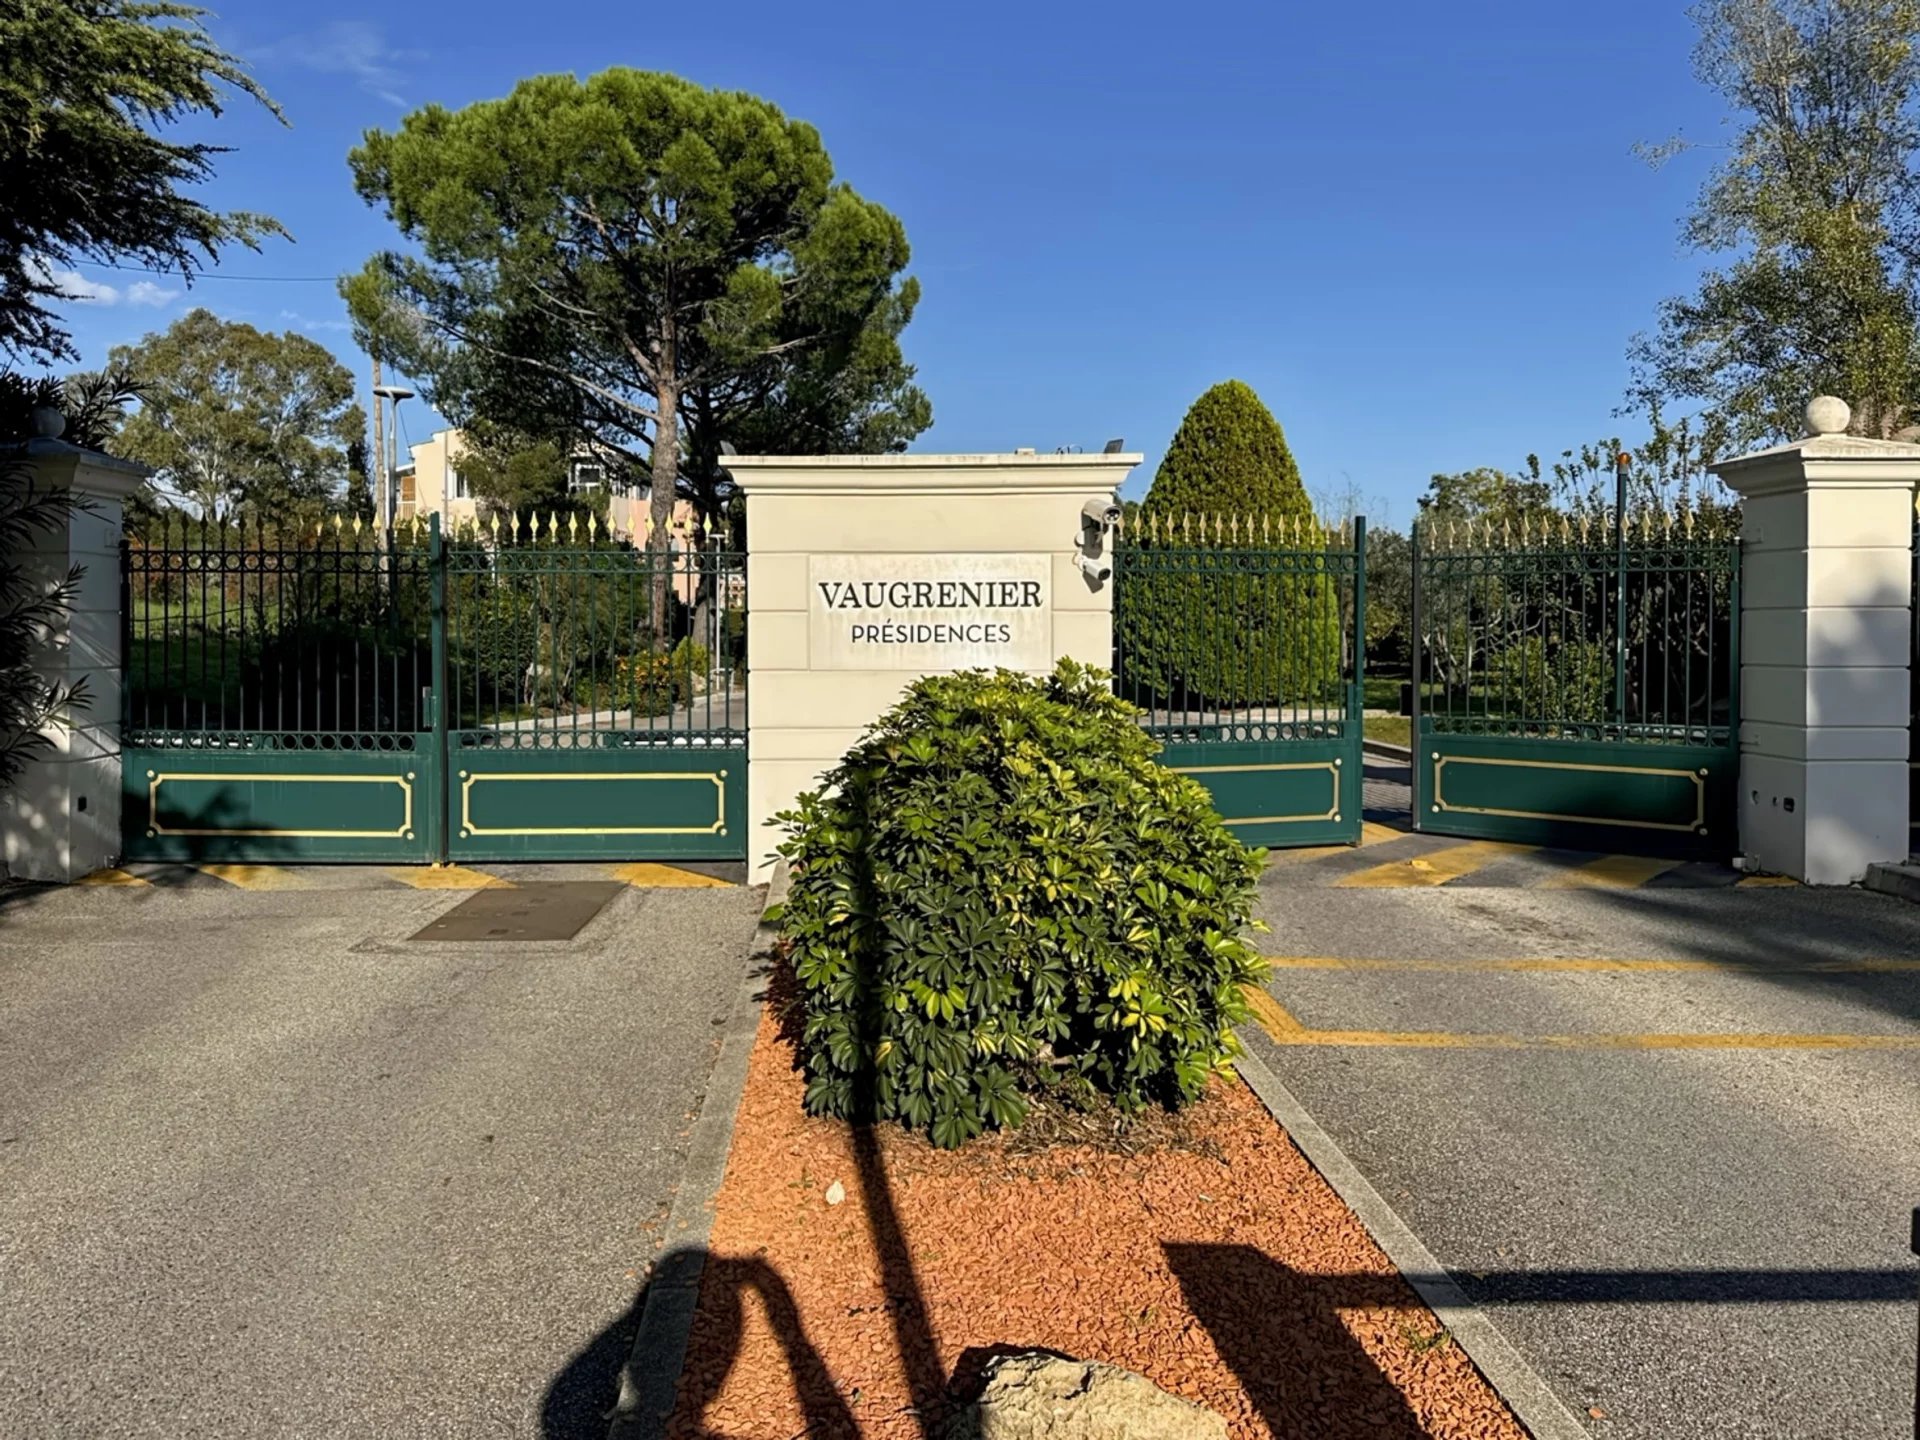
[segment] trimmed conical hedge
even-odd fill
[[[1279,423],[1247,384],[1231,380],[1213,386],[1194,402],[1169,446],[1141,508],[1134,544],[1192,553],[1189,561],[1171,553],[1132,577],[1119,600],[1124,680],[1132,693],[1146,691],[1174,705],[1220,710],[1324,702],[1336,696],[1341,674],[1339,581],[1323,572],[1313,552],[1324,548],[1310,502]],[[1302,550],[1295,559],[1240,568],[1231,561],[1233,551]]]
[[[1314,512],[1280,425],[1250,386],[1235,379],[1213,385],[1192,404],[1164,455],[1143,505],[1145,512],[1177,518],[1190,514],[1309,520]]]

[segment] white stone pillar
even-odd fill
[[[1742,501],[1741,727],[1740,832],[1742,851],[1759,867],[1813,884],[1848,884],[1862,880],[1870,864],[1907,858],[1910,668],[1913,657],[1911,541],[1920,444],[1848,437],[1849,407],[1832,397],[1819,397],[1807,407],[1809,437],[1712,467]]]
[[[746,495],[748,560],[748,861],[754,881],[768,879],[780,833],[770,819],[818,781],[913,679],[928,673],[997,666],[1043,674],[1064,656],[1106,668],[1112,664],[1112,622],[1111,533],[1085,521],[1085,506],[1106,506],[1141,456],[1022,454],[728,458],[727,467]]]
[[[0,806],[0,834],[8,875],[29,880],[68,882],[114,863],[120,852],[121,777],[120,742],[123,673],[120,559],[123,503],[148,473],[143,467],[44,437],[27,443],[4,458],[23,459],[35,486],[68,489],[82,502],[59,531],[35,534],[23,563],[34,580],[54,584],[74,566],[83,568],[78,593],[61,623],[39,634],[36,669],[63,687],[84,682],[87,703],[44,729],[50,744],[28,764]]]

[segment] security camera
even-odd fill
[[[1083,506],[1082,515],[1083,527],[1093,535],[1105,535],[1119,522],[1122,513],[1120,505],[1112,499],[1087,501]]]
[[[1089,583],[1096,586],[1104,584],[1111,578],[1113,572],[1111,562],[1097,557],[1082,556],[1079,561],[1079,568]]]

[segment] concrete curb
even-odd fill
[[[1589,1432],[1450,1275],[1257,1054],[1248,1049],[1234,1062],[1242,1077],[1315,1168],[1354,1212],[1390,1259],[1535,1440],[1589,1440]]]
[[[672,1411],[698,1300],[715,1199],[723,1178],[761,1014],[766,978],[777,932],[765,919],[766,910],[783,901],[788,887],[784,862],[775,872],[750,949],[747,967],[722,1036],[720,1047],[690,1139],[682,1177],[666,1222],[667,1247],[651,1272],[633,1346],[620,1371],[618,1397],[609,1421],[609,1440],[659,1440]]]
[[[1862,888],[1920,904],[1920,863],[1881,863],[1870,866],[1862,883]]]
[[[1368,756],[1410,764],[1412,759],[1411,747],[1396,746],[1388,742],[1366,739],[1363,743],[1363,751]]]

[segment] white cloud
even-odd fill
[[[296,64],[322,73],[348,75],[366,92],[398,108],[408,104],[400,92],[407,62],[421,60],[421,53],[389,47],[382,27],[369,21],[335,21],[255,50],[256,61]]]
[[[111,284],[93,281],[70,269],[55,269],[43,259],[37,257],[26,260],[26,271],[30,281],[53,288],[58,298],[79,304],[114,305],[121,299],[120,291]]]
[[[348,332],[352,328],[349,322],[336,319],[315,319],[290,309],[282,309],[279,318],[288,322],[297,328],[309,332]]]
[[[180,295],[181,291],[164,287],[151,281],[141,280],[133,283],[125,292],[125,299],[130,305],[156,307],[163,306]]]

